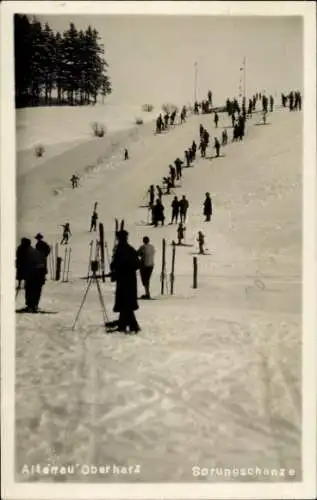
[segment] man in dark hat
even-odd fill
[[[112,311],[119,313],[118,326],[118,331],[126,333],[128,327],[130,332],[139,333],[140,328],[134,313],[139,307],[137,301],[137,271],[139,268],[139,260],[137,251],[128,243],[128,235],[127,231],[123,230],[117,233],[117,244],[110,267],[112,276],[112,280],[116,282],[115,303]]]
[[[51,251],[50,247],[47,242],[44,241],[43,236],[41,233],[37,233],[37,236],[36,234],[35,238],[37,241],[35,248],[40,252],[43,257],[45,264],[45,273],[46,275],[48,271],[47,266],[47,259]]]

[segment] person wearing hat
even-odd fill
[[[38,312],[38,307],[41,296],[42,288],[45,282],[45,264],[42,253],[31,246],[31,240],[27,238],[22,238],[21,243],[17,250],[17,258],[16,265],[18,273],[18,277],[25,280],[25,312],[29,312],[34,313]]]
[[[112,278],[116,283],[115,302],[113,311],[119,313],[118,326],[118,330],[127,334],[127,327],[131,333],[138,333],[140,328],[135,316],[134,312],[139,308],[137,300],[137,271],[140,265],[137,251],[128,243],[128,234],[126,230],[122,230],[117,233],[117,245],[115,249],[112,261],[110,266]]]
[[[206,217],[205,222],[209,222],[211,220],[212,210],[212,201],[210,197],[210,193],[207,192],[205,196],[206,196],[203,206],[204,206],[204,212],[203,212],[205,216]]]
[[[37,241],[36,245],[35,246],[36,250],[38,250],[43,257],[45,265],[45,273],[46,275],[48,271],[47,268],[47,259],[50,253],[50,246],[44,241],[43,236],[41,233],[37,233],[37,236],[36,234],[35,238]]]

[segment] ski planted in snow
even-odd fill
[[[100,251],[101,269],[102,277],[102,281],[105,282],[105,251],[104,232],[104,228],[103,223],[99,223],[99,237]]]

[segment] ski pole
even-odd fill
[[[68,261],[66,275],[66,282],[68,282],[69,272],[70,268],[71,252],[71,247],[69,250],[68,257]]]

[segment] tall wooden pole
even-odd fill
[[[161,279],[161,295],[164,295],[165,273],[166,275],[166,241],[164,238],[162,241],[162,260]]]
[[[196,289],[197,289],[197,276],[198,272],[197,257],[193,257],[193,288]]]
[[[172,264],[170,278],[171,287],[170,290],[171,295],[173,295],[174,291],[175,273],[175,263],[176,245],[174,241],[173,240],[172,247]]]

